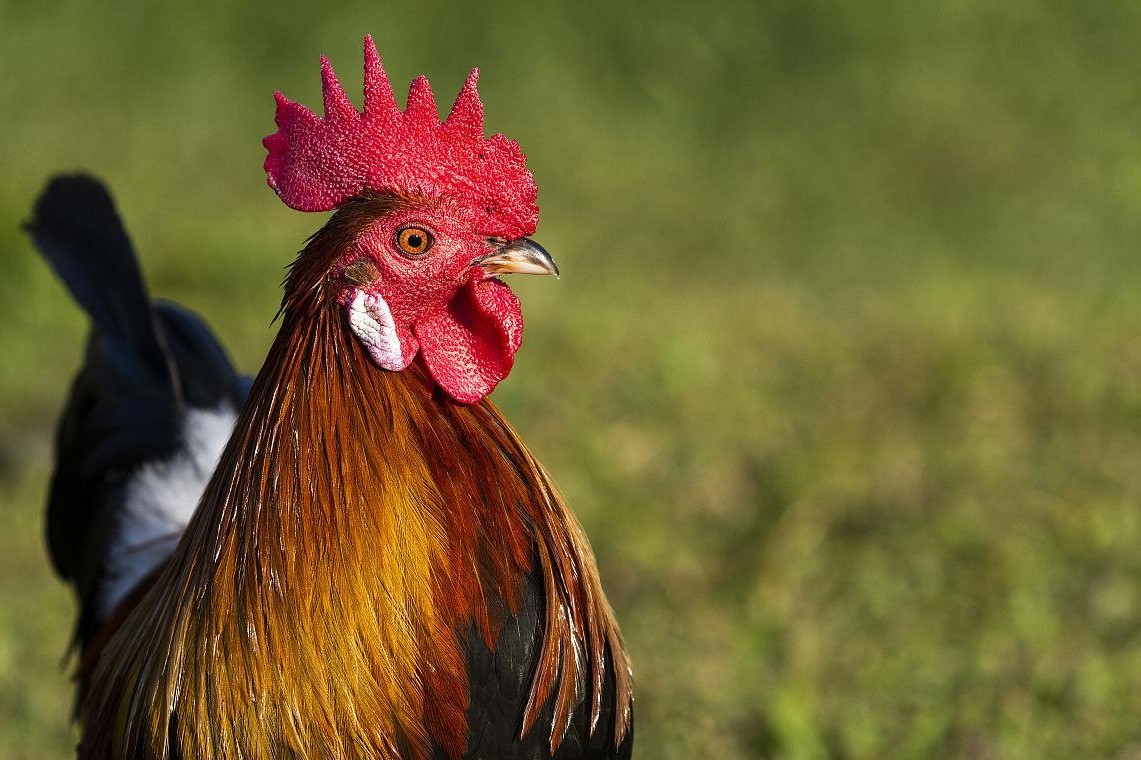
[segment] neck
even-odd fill
[[[541,469],[491,402],[459,405],[434,388],[422,366],[391,373],[377,368],[344,326],[340,310],[323,285],[300,276],[316,237],[291,273],[280,331],[195,516],[169,566],[106,646],[92,679],[95,689],[85,711],[87,726],[106,726],[89,739],[94,758],[104,746],[116,756],[166,756],[174,745],[194,748],[197,758],[222,758],[241,746],[248,757],[313,756],[425,757],[433,741],[455,757],[465,748],[468,683],[458,633],[472,627],[493,648],[500,617],[513,611],[520,585],[532,566],[542,575],[547,604],[545,634],[524,726],[555,696],[552,743],[560,736],[583,686],[600,694],[606,647],[620,654],[621,645],[581,533]],[[626,671],[624,654],[615,669],[620,680]]]

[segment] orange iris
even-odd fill
[[[420,256],[424,254],[432,247],[434,240],[431,234],[427,230],[417,227],[405,227],[397,232],[397,244],[404,253],[411,256]]]

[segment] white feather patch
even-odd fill
[[[236,417],[234,409],[227,404],[215,410],[192,409],[187,412],[183,424],[183,447],[170,459],[145,465],[134,474],[127,484],[124,506],[117,519],[116,528],[108,549],[105,580],[99,595],[98,610],[106,620],[131,590],[171,555],[196,508],[208,481],[232,432]]]
[[[395,324],[389,308],[383,297],[377,294],[358,289],[352,301],[347,305],[348,319],[351,328],[376,363],[384,369],[393,370],[403,370],[410,361],[405,359]]]

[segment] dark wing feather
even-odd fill
[[[604,684],[601,714],[596,731],[590,736],[586,699],[573,712],[565,738],[553,756],[549,749],[549,732],[554,704],[553,697],[543,709],[531,731],[521,738],[519,732],[537,664],[546,608],[541,580],[534,572],[526,577],[516,614],[507,616],[499,631],[493,652],[473,625],[464,636],[465,654],[470,686],[470,699],[468,713],[469,741],[465,758],[489,760],[628,760],[633,744],[633,721],[621,745],[615,748],[614,725],[615,689],[610,654],[607,650],[608,675]],[[446,755],[439,749],[435,754],[436,760],[445,760]]]

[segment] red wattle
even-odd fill
[[[495,279],[470,283],[462,287],[446,308],[435,312],[420,320],[413,328],[426,364],[435,381],[453,398],[464,403],[475,403],[488,394],[509,372],[522,337],[522,314],[518,299],[505,284]]]

